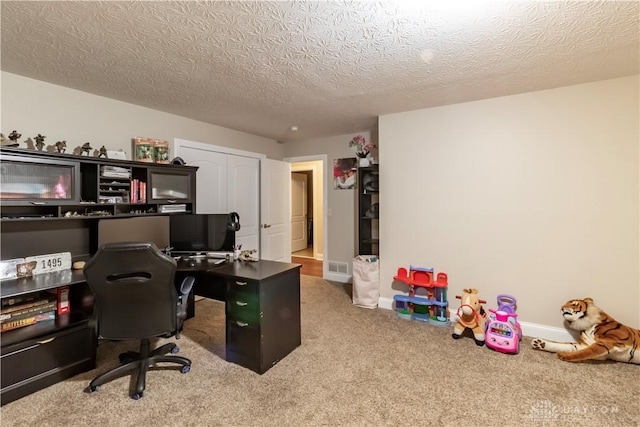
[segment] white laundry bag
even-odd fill
[[[373,255],[357,255],[353,261],[353,276],[352,299],[354,305],[364,308],[377,308],[380,293],[379,284],[379,260],[377,256]]]

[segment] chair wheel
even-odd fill
[[[172,348],[171,351],[172,354],[177,354],[180,350],[181,349],[177,346],[176,346]]]
[[[131,399],[137,400],[141,399],[143,396],[143,392],[136,392],[138,393],[134,393],[131,397],[133,398]]]
[[[127,364],[136,360],[136,354],[133,352],[126,352],[119,354],[119,360],[121,364]]]
[[[95,392],[99,390],[100,386],[89,386],[89,392],[91,393]]]
[[[185,374],[189,372],[190,370],[190,365],[186,365],[181,368],[181,373]]]

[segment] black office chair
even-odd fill
[[[181,373],[188,373],[192,362],[184,357],[167,355],[167,353],[176,353],[180,350],[175,343],[168,343],[151,351],[150,339],[156,337],[169,337],[175,334],[177,340],[186,315],[187,298],[194,282],[193,276],[184,279],[178,292],[174,282],[176,270],[175,260],[161,252],[153,243],[139,242],[122,242],[103,245],[87,263],[83,271],[89,287],[96,297],[94,307],[97,317],[98,339],[115,340],[140,339],[140,352],[127,352],[120,355],[121,365],[96,377],[89,385],[89,392],[97,391],[100,386],[130,371],[139,370],[135,391],[131,397],[137,400],[142,397],[145,386],[147,369],[161,362],[177,363],[182,366]]]

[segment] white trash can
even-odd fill
[[[379,258],[374,255],[357,255],[353,261],[353,275],[352,298],[353,304],[359,307],[372,309],[377,307],[380,293],[379,284]]]

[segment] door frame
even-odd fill
[[[328,227],[328,187],[327,180],[330,175],[328,158],[328,154],[316,154],[318,155],[296,156],[282,158],[284,162],[295,163],[314,161],[318,161],[322,162],[323,181],[317,181],[322,183],[322,201],[323,203],[322,214],[323,232],[322,230],[323,241],[322,248],[323,278],[327,277],[328,273],[328,260],[330,259],[328,251],[328,242],[329,238]],[[316,171],[312,168],[314,183],[318,179]]]
[[[302,250],[307,248],[309,243],[308,236],[309,232],[308,221],[309,216],[308,207],[309,202],[308,199],[308,175],[300,171],[290,171],[291,179],[291,233],[292,239],[291,246],[292,254],[297,250]],[[294,248],[294,242],[293,238],[294,232],[294,212],[301,204],[302,206],[301,214],[297,219],[302,217],[301,230],[301,236],[296,242],[296,244],[304,243],[301,249]],[[300,195],[301,199],[299,200],[293,199],[296,187],[293,183],[297,181],[302,183],[302,191]],[[298,202],[297,207],[294,201]],[[313,199],[310,203],[314,203]]]

